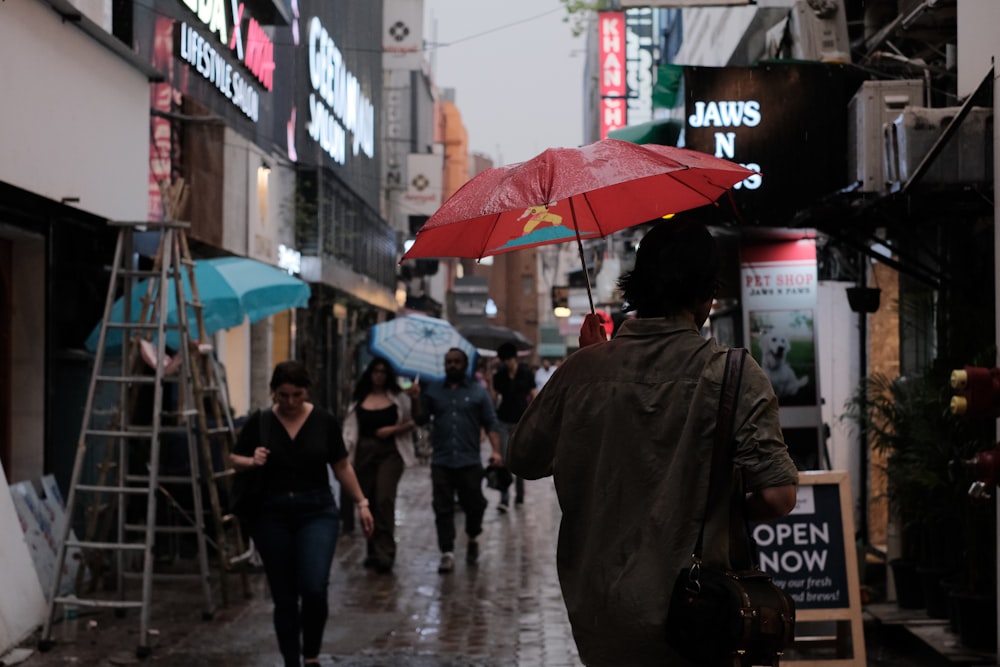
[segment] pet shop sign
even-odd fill
[[[746,245],[742,248],[741,283],[745,330],[750,338],[749,348],[771,382],[781,406],[814,406],[818,404],[814,318],[817,296],[817,277],[815,243],[812,239]],[[812,425],[812,418],[796,425],[803,426]]]

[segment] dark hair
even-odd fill
[[[270,389],[275,390],[280,386],[284,384],[290,384],[297,387],[304,388],[309,388],[311,385],[311,381],[308,371],[302,362],[293,360],[278,363],[275,367],[270,382]]]
[[[497,349],[497,357],[502,361],[517,357],[517,351],[515,345],[510,342],[503,342]]]
[[[720,254],[715,240],[703,224],[692,220],[659,220],[640,242],[633,270],[622,275],[618,281],[618,287],[623,291],[624,311],[635,310],[640,318],[670,315],[694,306],[712,297],[718,286],[718,277],[721,266]]]
[[[394,368],[388,360],[383,357],[376,356],[369,363],[358,380],[353,393],[353,398],[360,403],[371,391],[373,387],[372,374],[377,365],[384,367],[386,373],[385,386],[387,391],[394,394],[398,394],[401,390],[398,383],[398,377]]]

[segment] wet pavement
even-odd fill
[[[340,536],[329,588],[330,612],[322,653],[323,665],[370,667],[397,666],[430,667],[567,667],[580,665],[554,571],[559,512],[551,479],[526,483],[526,503],[503,515],[497,511],[498,493],[486,488],[488,502],[478,566],[466,566],[460,513],[455,572],[445,575],[437,574],[438,561],[428,466],[408,468],[401,481],[397,514],[399,552],[393,574],[384,575],[362,568],[366,542],[358,532]],[[263,574],[255,573],[249,576],[250,599],[243,598],[238,576],[228,577],[229,604],[218,609],[211,620],[202,620],[204,597],[198,584],[155,583],[150,626],[155,629],[151,654],[143,660],[136,658],[139,624],[137,612],[131,611],[119,619],[111,610],[81,610],[74,641],[63,641],[63,623],[53,627],[54,648],[44,653],[34,650],[22,667],[93,666],[140,664],[193,667],[270,667],[280,664],[271,623],[271,606]],[[867,665],[882,667],[921,667],[980,664],[946,658],[898,626],[868,620],[866,624]],[[22,645],[28,650],[37,647],[37,638]]]
[[[340,536],[329,587],[330,613],[322,653],[325,665],[381,666],[390,665],[488,667],[499,666],[564,667],[580,665],[566,616],[555,571],[555,552],[559,513],[551,480],[527,483],[526,502],[501,515],[497,510],[498,492],[485,489],[488,501],[477,566],[467,566],[461,513],[457,513],[456,569],[446,576],[436,572],[440,556],[436,544],[428,465],[407,468],[401,481],[397,506],[397,560],[392,574],[386,575],[362,568],[366,542],[358,531]],[[155,582],[150,627],[155,629],[151,655],[140,662],[160,665],[270,667],[280,663],[271,623],[271,605],[263,573],[250,575],[251,599],[243,600],[239,577],[229,576],[230,604],[217,610],[212,620],[202,621],[204,597],[198,584]],[[75,642],[62,642],[61,622],[53,627],[54,649],[33,653],[22,666],[139,664],[135,656],[139,632],[138,613],[131,610],[121,619],[111,611],[81,609]]]

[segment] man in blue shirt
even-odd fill
[[[469,359],[463,350],[452,348],[445,355],[445,377],[443,381],[429,383],[420,391],[419,402],[415,407],[415,421],[421,425],[433,420],[432,434],[431,477],[438,543],[442,555],[438,571],[445,574],[454,570],[454,548],[455,534],[454,513],[456,492],[465,517],[465,530],[468,537],[466,560],[471,566],[478,561],[478,544],[476,539],[482,530],[482,521],[487,503],[482,491],[483,469],[480,451],[480,429],[486,430],[492,449],[490,460],[491,465],[501,465],[499,426],[492,402],[485,388],[467,375]]]

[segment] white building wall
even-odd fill
[[[3,158],[0,162],[0,180],[58,201],[68,198],[80,198],[74,205],[97,215],[119,220],[146,220],[147,214],[149,119],[149,85],[144,75],[70,23],[63,21],[50,6],[36,0],[3,3],[0,25],[0,80],[3,84],[4,103],[0,105],[0,144],[3,148]]]

